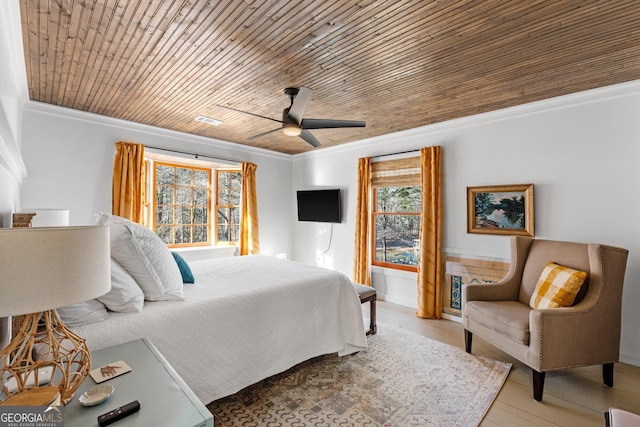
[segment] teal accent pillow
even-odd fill
[[[182,256],[176,252],[170,251],[175,260],[179,268],[182,278],[183,283],[190,284],[195,283],[195,279],[191,270],[189,266]]]

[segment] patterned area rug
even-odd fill
[[[215,427],[245,426],[477,426],[495,399],[510,371],[511,365],[479,356],[471,355],[458,348],[379,323],[378,334],[369,337],[369,350],[341,358],[334,354],[318,357],[296,366],[285,372],[264,380],[233,395],[210,403],[207,408],[214,414]]]

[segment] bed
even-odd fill
[[[344,356],[367,348],[360,301],[350,280],[341,273],[317,267],[261,255],[251,255],[190,262],[189,266],[196,279],[194,284],[184,284],[181,297],[162,301],[145,301],[142,311],[133,313],[111,312],[104,320],[71,327],[77,334],[86,339],[90,349],[95,350],[143,337],[149,338],[201,400],[206,403],[234,393],[265,378],[284,371],[297,364],[319,355],[333,353]]]

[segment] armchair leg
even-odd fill
[[[613,387],[614,383],[613,379],[614,377],[614,363],[607,363],[603,364],[603,381],[605,386],[609,387]]]
[[[545,372],[539,372],[533,369],[532,370],[533,395],[533,396],[536,401],[542,401],[543,391],[544,388]]]
[[[471,354],[472,350],[472,336],[473,336],[471,332],[465,329],[464,331],[465,337],[465,348],[466,352]]]

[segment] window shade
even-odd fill
[[[393,160],[376,162],[372,163],[372,172],[371,183],[374,187],[391,186],[410,186],[421,185],[420,166],[420,157],[412,157]]]

